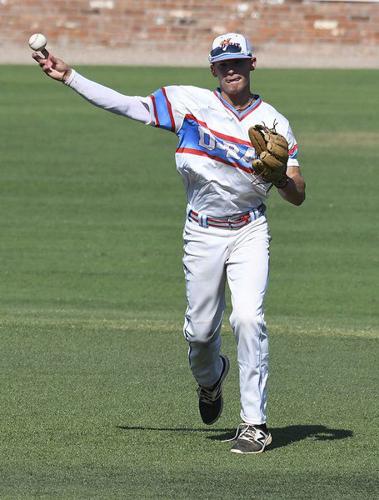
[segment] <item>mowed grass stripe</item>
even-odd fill
[[[323,150],[327,148],[337,147],[339,150],[341,144],[345,144],[347,149],[353,147],[360,148],[365,147],[374,152],[375,146],[379,141],[379,131],[365,131],[357,130],[355,131],[336,131],[332,133],[325,131],[320,131],[309,133],[303,133],[300,131],[298,139],[303,148],[315,149],[319,149]]]
[[[12,318],[6,319],[2,318],[0,321],[0,331],[6,332],[7,330],[15,328],[25,329],[32,328],[47,328],[59,330],[66,329],[81,331],[104,331],[139,332],[163,334],[173,334],[180,335],[182,325],[180,321],[138,318],[106,319],[93,319],[89,318],[83,319],[56,319],[31,316],[24,315],[19,319]],[[340,327],[336,326],[332,327],[329,324],[317,325],[304,318],[298,318],[294,326],[292,318],[286,317],[280,318],[276,317],[274,321],[269,321],[269,331],[270,335],[293,335],[344,337],[353,337],[379,339],[379,329],[368,325],[362,328]],[[222,330],[224,334],[231,333],[229,325],[224,324]]]

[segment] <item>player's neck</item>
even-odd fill
[[[250,92],[250,89],[247,90],[238,94],[232,94],[232,95],[225,93],[222,89],[221,94],[225,101],[232,105],[236,110],[240,111],[246,108],[252,104],[256,97]]]

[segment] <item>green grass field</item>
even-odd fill
[[[307,201],[299,208],[288,205],[274,192],[268,205],[272,236],[271,281],[266,303],[266,315],[271,336],[269,423],[275,442],[262,456],[235,456],[221,440],[232,434],[239,421],[239,399],[234,339],[226,321],[222,343],[233,364],[225,389],[224,415],[214,427],[202,426],[197,411],[197,399],[186,356],[187,347],[181,333],[185,304],[181,234],[185,203],[183,185],[174,167],[175,136],[107,113],[89,105],[72,91],[44,77],[37,67],[0,67],[1,180],[0,300],[0,375],[1,381],[0,498],[174,498],[289,498],[377,498],[377,408],[378,300],[377,145],[379,138],[377,95],[378,71],[257,70],[252,88],[289,117],[301,148],[301,162],[307,182]],[[130,95],[146,95],[163,84],[179,83],[213,87],[215,82],[204,69],[80,68],[83,74]]]

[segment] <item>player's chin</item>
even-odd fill
[[[241,91],[245,89],[246,85],[246,84],[243,79],[239,79],[239,80],[233,82],[229,82],[224,84],[224,89],[228,94],[232,95],[240,93]]]

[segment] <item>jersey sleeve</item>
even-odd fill
[[[133,96],[128,96],[90,80],[84,77],[74,70],[72,70],[70,76],[64,83],[75,91],[90,103],[98,107],[116,114],[127,117],[146,124],[150,123],[149,105],[145,97]]]
[[[165,129],[177,133],[181,128],[186,112],[186,107],[184,95],[180,86],[167,86],[157,90],[150,95],[150,111],[151,115],[150,124],[156,127]]]
[[[288,144],[288,148],[289,156],[287,166],[290,167],[297,167],[299,166],[298,157],[298,145],[295,137],[290,126],[291,125],[288,125],[287,134],[286,132],[286,137]]]

